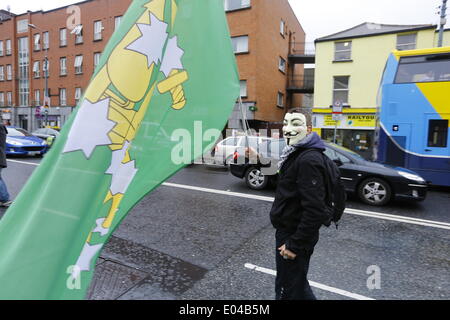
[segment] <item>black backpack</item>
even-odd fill
[[[340,171],[336,163],[329,158],[329,157],[322,153],[324,159],[324,163],[327,175],[327,194],[326,198],[327,204],[327,211],[329,218],[324,224],[328,228],[333,221],[337,230],[339,221],[343,214],[346,207],[346,202],[347,196],[344,185],[342,183]]]
[[[301,156],[303,156],[307,153],[311,151],[316,151],[321,153],[324,161],[324,165],[326,173],[326,207],[327,219],[322,223],[327,227],[334,223],[337,230],[339,221],[343,214],[346,207],[346,202],[347,196],[344,185],[342,183],[340,171],[336,163],[327,156],[322,152],[317,149],[309,149],[302,152]]]

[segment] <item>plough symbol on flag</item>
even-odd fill
[[[155,88],[162,94],[170,92],[173,102],[172,109],[181,110],[186,104],[183,85],[189,78],[187,73],[183,68],[182,57],[184,52],[178,45],[177,36],[169,37],[169,25],[163,21],[165,0],[155,0],[144,5],[145,11],[111,54],[106,63],[91,82],[68,136],[63,153],[82,151],[88,160],[99,146],[108,146],[112,151],[111,164],[105,174],[112,176],[111,183],[103,203],[110,206],[107,216],[97,219],[80,254],[71,277],[77,278],[80,271],[89,271],[94,258],[101,249],[108,235],[116,213],[127,190],[138,170],[129,152],[134,139],[152,98]],[[155,78],[154,73],[164,72],[165,78],[157,83],[150,81]],[[176,3],[172,0],[172,25],[176,16]],[[125,61],[131,68],[125,71],[122,65]],[[130,72],[140,74],[134,78],[129,77]]]

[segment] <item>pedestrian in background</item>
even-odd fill
[[[0,126],[0,206],[3,207],[9,207],[12,203],[12,201],[10,201],[10,196],[7,189],[6,185],[1,176],[2,170],[7,167],[6,156],[6,137],[8,132],[6,127],[5,125],[1,123]]]
[[[277,273],[275,285],[276,300],[316,300],[307,279],[310,260],[319,237],[319,230],[321,226],[328,217],[325,211],[326,201],[326,185],[327,181],[323,153],[325,146],[320,137],[307,126],[306,118],[302,113],[295,112],[286,114],[284,121],[283,132],[287,145],[283,152],[279,163],[278,180],[275,198],[270,214],[271,221],[276,230],[276,263]]]

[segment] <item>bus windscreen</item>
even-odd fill
[[[397,72],[395,79],[395,83],[399,84],[404,83],[434,82],[450,81],[450,54],[438,54],[434,55],[422,56],[402,57],[400,60]]]

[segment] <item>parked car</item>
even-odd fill
[[[225,165],[229,164],[233,157],[234,153],[238,147],[253,146],[264,141],[269,140],[273,138],[254,136],[232,136],[234,137],[229,137],[221,141],[217,144],[213,150],[214,163]]]
[[[33,134],[32,135],[36,136],[46,141],[49,147],[54,143],[56,139],[60,134],[60,132],[54,129],[50,128],[40,128],[31,133]]]
[[[423,178],[413,171],[403,168],[383,164],[366,160],[356,153],[350,150],[332,143],[325,142],[326,148],[325,154],[339,166],[343,182],[347,192],[356,194],[362,202],[370,205],[379,206],[385,205],[394,198],[400,198],[421,201],[426,198],[428,184]],[[269,141],[266,146],[260,148],[256,161],[252,161],[244,154],[235,153],[233,161],[230,165],[230,170],[233,175],[239,178],[244,179],[249,188],[257,190],[263,189],[271,182],[276,183],[277,175],[276,164],[280,160],[280,155],[285,146],[284,139]]]
[[[55,138],[57,138],[60,134],[60,132],[54,129],[50,128],[40,128],[31,133],[31,134],[40,138],[44,140],[51,136],[52,136]]]
[[[27,131],[21,128],[10,126],[7,127],[8,132],[6,140],[6,155],[19,155],[38,156],[42,156],[47,152],[48,146],[46,142],[40,138],[35,136],[31,134]]]

